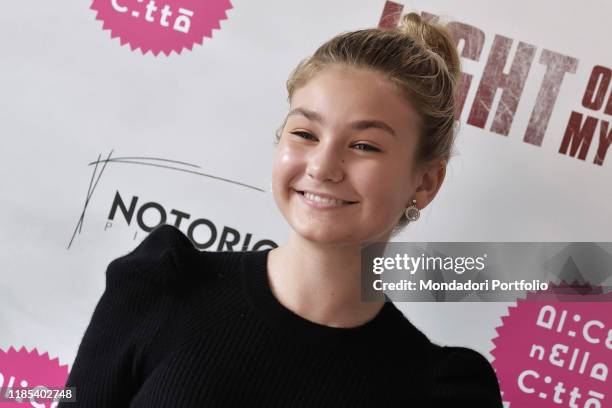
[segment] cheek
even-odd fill
[[[396,183],[397,175],[392,168],[384,163],[371,163],[373,164],[361,166],[355,173],[356,180],[355,181],[359,186],[361,192],[364,196],[379,197],[388,196]]]
[[[405,174],[400,173],[406,169],[400,169],[396,166],[378,163],[378,164],[362,168],[356,175],[356,182],[359,186],[360,194],[367,199],[366,202],[377,208],[396,209],[404,206],[410,189],[410,182],[408,178]]]
[[[303,159],[299,152],[284,145],[278,145],[273,164],[272,175],[274,189],[281,191],[289,187],[291,183],[299,174],[300,169],[303,167]]]

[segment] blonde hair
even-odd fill
[[[320,46],[313,55],[301,61],[291,74],[286,83],[289,102],[296,89],[302,87],[321,69],[332,64],[340,64],[373,70],[382,74],[397,87],[418,114],[420,121],[420,134],[415,159],[415,166],[434,160],[450,160],[456,132],[456,92],[459,86],[460,72],[460,61],[456,46],[447,28],[443,24],[424,21],[419,14],[413,12],[402,16],[398,28],[390,29],[373,28],[341,33]],[[277,132],[275,143],[279,142],[284,123]],[[396,228],[401,229],[406,223],[403,216]]]

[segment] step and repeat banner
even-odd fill
[[[290,232],[270,193],[274,135],[288,111],[285,82],[294,66],[339,32],[372,27],[394,27],[403,13],[416,11],[426,19],[448,23],[462,58],[463,81],[460,91],[460,128],[455,152],[439,195],[394,242],[612,242],[612,25],[612,3],[603,1],[485,2],[366,0],[362,1],[124,0],[76,0],[61,2],[10,2],[0,12],[0,132],[2,143],[0,209],[4,215],[0,232],[0,387],[32,387],[65,382],[86,326],[104,289],[107,263],[131,250],[158,224],[175,224],[201,250],[258,250],[279,246]],[[612,406],[607,364],[612,358],[610,303],[575,303],[544,309],[520,297],[486,302],[394,301],[407,317],[435,343],[475,348],[493,362],[508,407],[578,406],[595,407]],[[564,383],[537,367],[547,362],[565,371]],[[26,401],[21,406],[52,406]],[[575,258],[576,269],[586,268]]]

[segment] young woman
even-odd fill
[[[386,242],[409,222],[418,219],[418,211],[429,204],[441,186],[454,139],[455,107],[454,97],[459,77],[459,57],[445,28],[423,22],[417,14],[404,15],[398,30],[369,29],[340,34],[321,46],[314,55],[300,63],[287,82],[290,110],[278,135],[272,179],[273,198],[292,229],[288,242],[272,250],[241,252],[198,251],[181,231],[169,225],[159,226],[132,252],[115,260],[108,266],[106,288],[82,340],[66,386],[76,386],[76,404],[62,403],[59,407],[214,407],[219,406],[302,407],[445,407],[450,406],[501,407],[500,389],[493,369],[483,356],[469,348],[437,346],[408,321],[392,302],[365,302],[361,300],[360,249],[372,242]]]

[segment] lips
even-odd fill
[[[353,204],[358,203],[358,201],[354,201],[344,200],[328,194],[323,194],[311,191],[305,190],[300,190],[292,189],[295,191],[305,197],[305,192],[315,195],[320,196],[320,197],[329,199],[341,201],[345,204]]]

